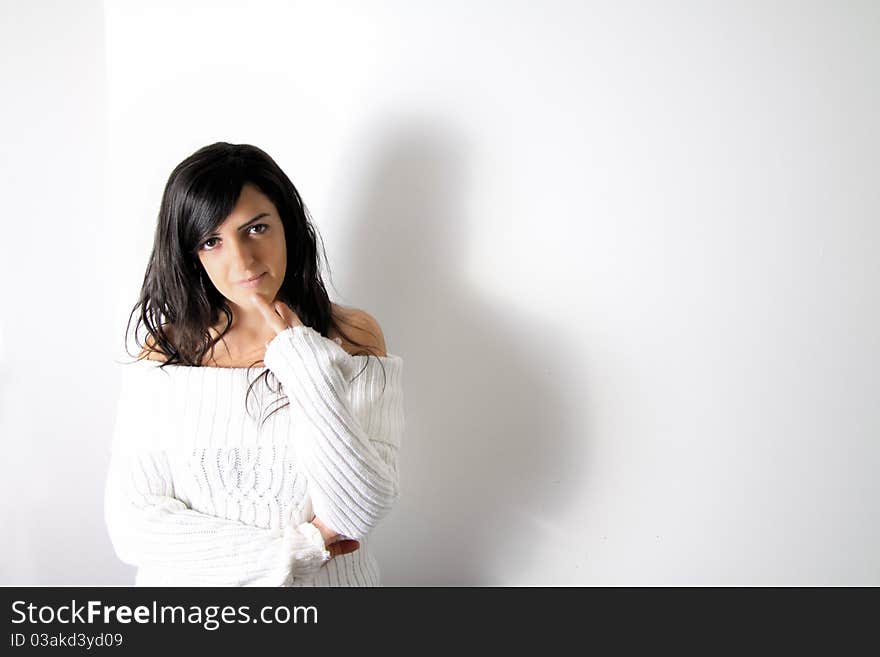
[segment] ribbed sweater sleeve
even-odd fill
[[[330,556],[318,529],[310,523],[292,524],[275,529],[268,529],[195,511],[175,496],[168,451],[155,447],[155,434],[164,430],[161,423],[150,417],[145,401],[137,398],[124,384],[118,406],[104,499],[105,521],[113,548],[121,561],[142,568],[157,568],[172,573],[176,572],[189,582],[195,579],[207,586],[281,586],[291,577],[307,579],[315,575]]]
[[[297,433],[296,448],[301,466],[307,477],[315,515],[324,523],[342,535],[357,539],[365,537],[391,509],[399,496],[399,484],[396,459],[398,451],[393,441],[382,435],[369,435],[353,414],[350,404],[348,374],[352,372],[351,356],[340,346],[308,326],[300,325],[278,333],[267,345],[264,362],[280,381],[290,401],[304,414],[311,431]],[[403,405],[395,404],[394,409],[400,414]],[[402,418],[396,418],[398,427],[402,424]]]
[[[113,547],[121,561],[137,567],[157,567],[203,581],[205,586],[281,586],[290,577],[312,577],[329,557],[318,529],[309,522],[270,530],[197,512],[175,497],[168,472],[167,455],[162,450],[112,453],[105,494],[105,519]]]

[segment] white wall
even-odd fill
[[[256,144],[271,154],[297,184],[322,233],[333,270],[333,299],[369,310],[382,324],[390,351],[405,357],[407,432],[401,459],[403,498],[374,538],[386,585],[880,584],[880,458],[878,266],[880,7],[874,2],[456,2],[225,3],[105,1],[79,4],[4,5],[4,30],[14,35],[15,64],[4,59],[4,79],[22,101],[3,123],[13,142],[6,166],[13,211],[4,222],[3,282],[0,424],[17,472],[4,483],[4,512],[18,530],[2,556],[0,583],[130,583],[133,570],[116,561],[103,528],[100,496],[116,388],[112,363],[146,266],[162,189],[172,167],[201,145],[221,140]],[[7,279],[37,263],[41,274],[22,286]],[[99,217],[103,138],[107,138],[103,225]],[[65,12],[78,18],[59,43]]]
[[[106,444],[116,395],[109,345],[116,338],[106,294],[108,273],[102,189],[106,143],[106,86],[102,4],[95,1],[14,2],[10,0],[0,3],[0,135],[0,191],[3,207],[0,241],[0,438],[3,450],[0,481],[0,584],[102,584],[120,581],[119,571],[112,563],[101,511]]]

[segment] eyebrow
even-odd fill
[[[270,213],[266,212],[263,212],[248,221],[244,225],[239,226],[238,231],[242,230],[246,228],[254,222],[264,217],[270,216]],[[219,233],[212,233],[209,237],[219,236]]]

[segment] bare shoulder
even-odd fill
[[[369,346],[374,354],[383,357],[388,356],[383,332],[376,318],[366,311],[361,309],[345,307],[338,304],[332,304],[335,317],[339,318],[344,327],[344,331],[354,340],[362,344]],[[356,345],[343,344],[347,351],[357,350],[361,349]]]
[[[145,345],[140,354],[139,359],[146,358],[152,360],[163,362],[167,360],[168,357],[160,347],[156,345],[152,335],[148,335],[145,340]],[[173,339],[173,328],[165,326],[166,335]]]

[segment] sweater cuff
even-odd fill
[[[305,347],[305,353],[310,352],[338,365],[345,371],[352,366],[352,356],[336,341],[325,337],[312,327],[303,324],[288,328],[276,334],[266,345],[263,360],[264,364],[271,370],[289,370],[292,362],[306,364],[300,352]],[[299,351],[294,345],[299,345]]]
[[[292,576],[296,578],[306,578],[314,576],[331,557],[331,553],[325,549],[325,543],[319,529],[309,521],[298,525],[289,525],[285,527],[282,545],[282,554]]]

